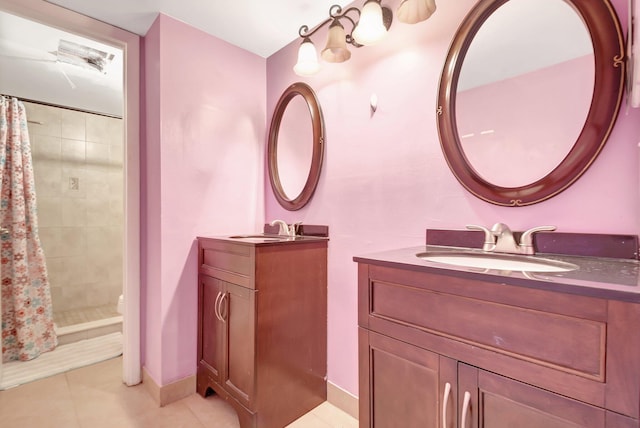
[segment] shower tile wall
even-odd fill
[[[122,250],[123,214],[123,120],[88,113],[25,102],[34,166],[40,236],[46,258],[51,286],[54,313],[58,312],[105,305],[116,306],[118,297],[122,292],[123,256]]]

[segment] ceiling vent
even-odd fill
[[[58,50],[54,53],[57,57],[57,61],[78,66],[87,69],[95,70],[106,74],[106,68],[114,58],[114,54],[102,51],[86,46],[65,40],[59,40]]]

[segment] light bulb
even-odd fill
[[[297,75],[306,76],[315,74],[319,70],[320,66],[317,57],[317,52],[313,44],[309,38],[305,38],[299,48],[298,55],[298,59],[293,69]]]
[[[353,32],[353,36],[356,42],[362,45],[372,45],[380,41],[387,34],[387,29],[384,25],[382,8],[378,2],[374,0],[368,0],[363,7],[359,21]]]

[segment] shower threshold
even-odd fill
[[[62,327],[56,327],[56,333],[58,336],[62,336],[76,333],[95,329],[103,327],[107,327],[120,324],[121,324],[124,318],[120,315],[112,317],[76,324],[74,324]]]
[[[58,337],[58,345],[62,345],[75,342],[76,341],[90,339],[99,336],[118,332],[122,332],[123,317],[116,311],[116,305],[103,305],[72,309],[64,311],[54,312],[54,316],[55,330]]]

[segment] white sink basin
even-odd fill
[[[286,236],[274,235],[260,234],[253,235],[237,235],[231,236],[228,238],[249,241],[256,242],[254,241],[267,242],[274,242],[286,240],[290,237]]]
[[[578,269],[578,266],[570,263],[531,256],[494,253],[475,253],[461,251],[463,252],[428,252],[415,254],[416,256],[426,261],[440,263],[457,266],[473,268],[492,269],[506,271],[541,272],[565,272]]]

